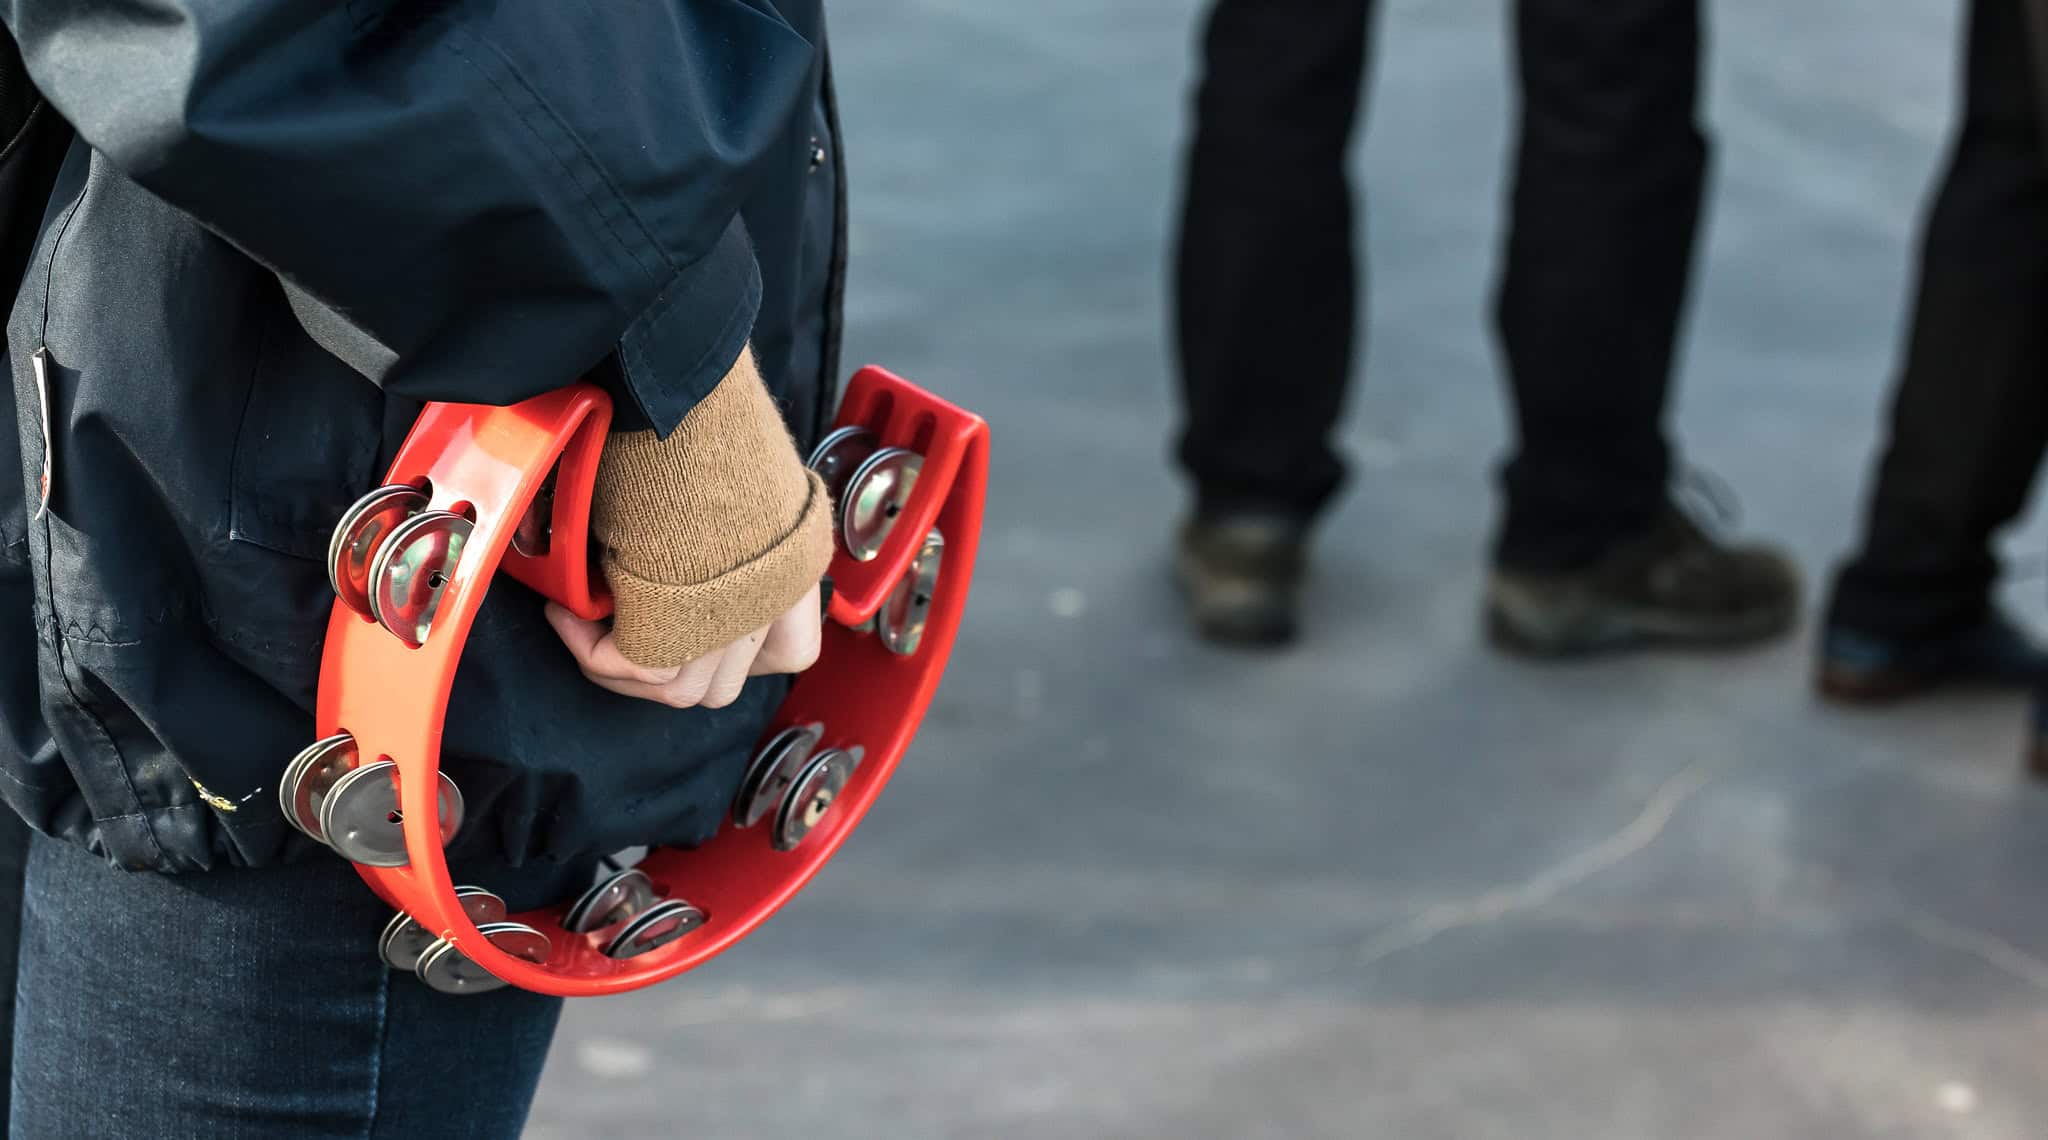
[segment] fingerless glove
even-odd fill
[[[638,665],[657,669],[677,666],[737,640],[782,616],[821,578],[832,555],[831,503],[818,477],[806,469],[749,352],[665,441],[650,431],[615,433],[606,442],[595,490],[591,528],[601,547],[603,572],[615,600],[614,633],[619,652]]]

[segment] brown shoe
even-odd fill
[[[1289,644],[1297,635],[1296,604],[1306,561],[1307,523],[1279,514],[1242,513],[1196,518],[1183,527],[1176,552],[1175,575],[1198,632],[1208,640],[1229,645],[1270,648]]]
[[[1536,574],[1496,569],[1486,599],[1487,628],[1494,645],[1519,654],[1547,657],[1574,656],[1662,645],[1686,647],[1733,646],[1768,640],[1790,630],[1798,610],[1799,578],[1794,564],[1782,553],[1764,546],[1722,544],[1711,537],[1674,506],[1645,535],[1618,545],[1589,567],[1556,574]]]

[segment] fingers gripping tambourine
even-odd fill
[[[352,861],[375,892],[399,909],[378,948],[388,961],[448,993],[480,992],[507,984],[560,996],[604,995],[650,985],[695,967],[734,944],[790,899],[839,848],[892,774],[940,681],[969,589],[986,480],[987,430],[982,420],[874,367],[850,382],[838,423],[810,457],[839,504],[833,586],[819,663],[797,681],[745,775],[731,813],[715,837],[697,849],[655,848],[635,867],[618,870],[565,907],[513,915],[488,888],[452,883],[442,848],[464,823],[461,789],[439,768],[439,744],[457,662],[487,589],[500,569],[586,619],[607,616],[611,602],[593,572],[588,539],[592,490],[611,412],[607,396],[583,383],[508,407],[429,404],[395,458],[387,482],[348,510],[330,543],[329,570],[337,597],[323,654],[316,721],[320,740],[291,761],[280,784],[280,805],[290,823]]]

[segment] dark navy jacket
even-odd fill
[[[322,561],[330,529],[347,504],[376,484],[423,400],[511,403],[588,374],[612,390],[621,424],[672,430],[751,339],[800,439],[812,436],[832,401],[842,213],[818,0],[0,0],[0,15],[52,112],[76,130],[35,231],[6,335],[15,399],[0,410],[0,646],[0,795],[38,829],[81,842],[123,867],[172,871],[292,859],[310,846],[280,819],[274,785],[287,760],[308,741],[328,595]],[[447,729],[444,764],[470,800],[459,852],[517,861],[708,837],[782,685],[762,682],[730,710],[683,712],[607,695],[582,679],[541,618],[538,598],[501,578],[468,644]],[[48,421],[29,360],[48,349]],[[47,511],[36,517],[44,458],[53,468]]]

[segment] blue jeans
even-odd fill
[[[391,912],[339,858],[265,869],[173,876],[121,872],[74,845],[36,835],[29,840],[24,880],[15,1017],[10,1135],[38,1140],[117,1136],[240,1138],[515,1138],[522,1128],[558,1018],[560,1000],[509,989],[472,997],[447,997],[382,964],[375,943]],[[502,893],[515,910],[563,897],[590,881],[584,870],[550,866],[456,876]]]

